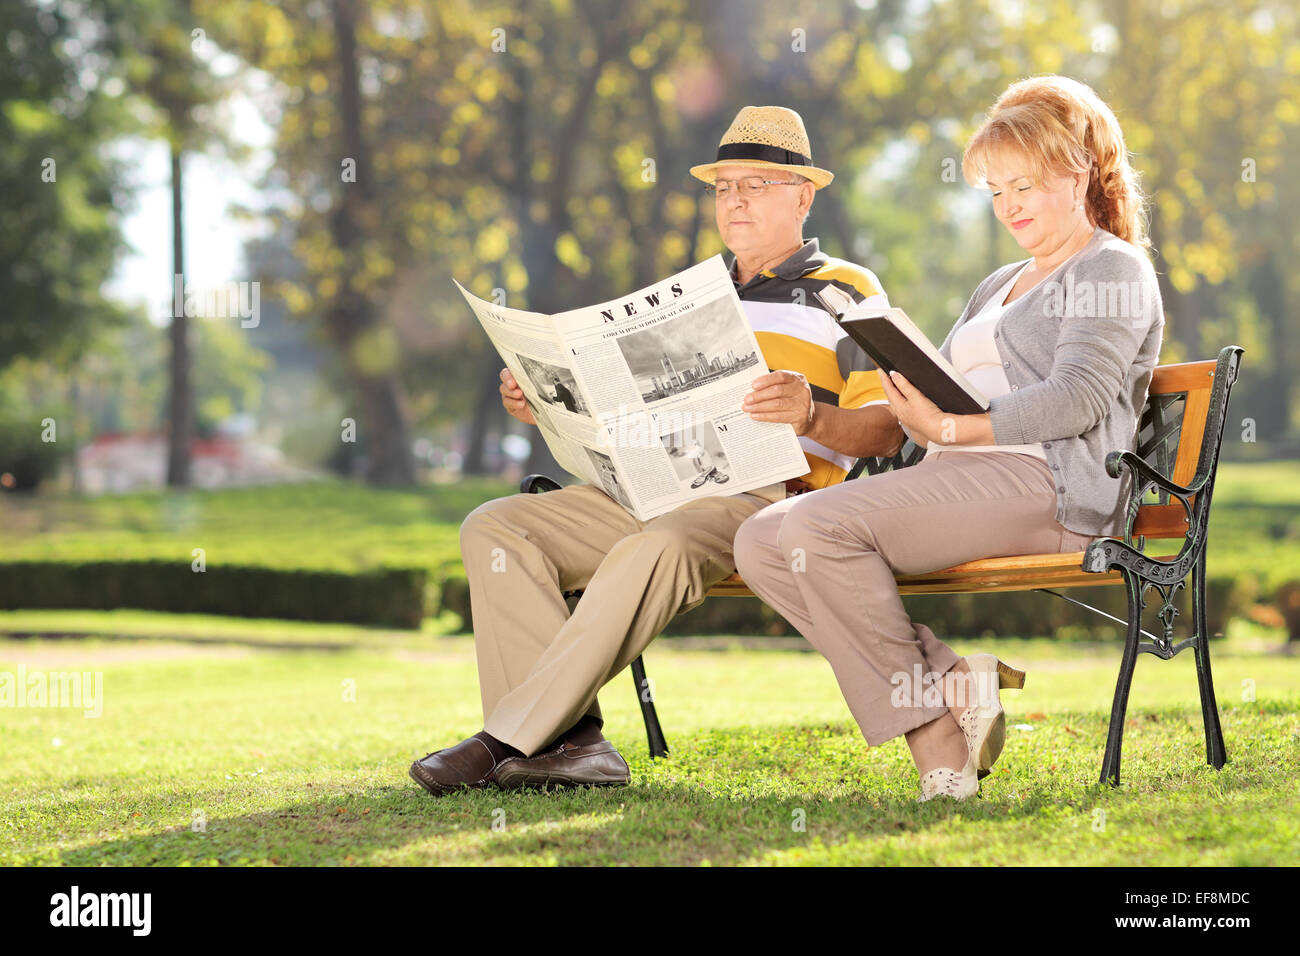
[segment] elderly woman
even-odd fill
[[[1163,318],[1156,276],[1146,253],[1141,197],[1116,117],[1089,87],[1067,78],[1048,75],[1015,83],[1000,97],[964,152],[963,171],[968,182],[988,185],[995,214],[1031,258],[1001,267],[979,285],[939,350],[990,400],[987,413],[947,415],[896,373],[882,377],[890,407],[912,439],[928,449],[915,467],[857,480],[782,501],[755,514],[741,526],[734,545],[739,569],[752,590],[790,621],[829,660],[851,712],[871,746],[905,734],[920,776],[921,799],[971,796],[1001,750],[1005,725],[997,688],[1022,685],[1024,675],[987,654],[963,658],[907,615],[894,582],[895,573],[920,573],[986,557],[1082,550],[1092,538],[1120,532],[1127,489],[1104,472],[1104,457],[1114,449],[1133,449],[1139,414],[1160,348]]]

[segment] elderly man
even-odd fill
[[[411,778],[436,796],[464,788],[627,784],[628,765],[604,736],[596,692],[643,652],[671,617],[701,604],[711,586],[734,572],[733,535],[747,516],[788,495],[840,482],[856,457],[894,453],[904,440],[870,360],[819,305],[813,293],[831,282],[861,301],[872,297],[887,305],[883,289],[869,269],[821,254],[816,239],[803,240],[801,230],[817,190],[829,184],[834,174],[814,166],[803,122],[796,112],[780,107],[745,107],[724,135],[715,161],[691,169],[714,195],[717,228],[733,255],[732,280],[771,372],[757,376],[742,406],[755,420],[789,423],[799,436],[811,469],[800,478],[741,494],[701,498],[648,521],[639,521],[598,487],[582,483],[540,495],[521,494],[489,502],[470,513],[461,527],[462,558],[469,580],[484,720],[483,731],[411,764]],[[507,412],[527,424],[536,424],[522,392],[508,370],[502,370],[500,391]],[[575,588],[585,592],[570,616],[562,593]]]

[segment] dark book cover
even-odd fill
[[[850,295],[831,283],[815,293],[819,301],[885,373],[896,370],[945,412],[956,414],[977,414],[987,410],[989,401],[958,372],[900,308],[880,309],[857,304]]]
[[[977,414],[988,410],[988,401],[955,372],[943,358],[932,345],[929,351],[919,345],[886,314],[858,317],[846,317],[840,325],[867,353],[879,367],[887,373],[896,370],[945,412],[956,414]]]

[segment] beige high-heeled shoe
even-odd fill
[[[1024,687],[1025,673],[1007,665],[991,654],[976,654],[965,658],[973,679],[967,685],[973,689],[975,699],[963,712],[958,722],[966,738],[968,750],[967,763],[959,770],[943,767],[932,770],[921,777],[921,803],[939,796],[950,796],[956,799],[965,799],[978,792],[980,780],[989,774],[991,767],[1000,755],[1005,741],[1005,715],[1000,702],[999,690]]]
[[[977,778],[981,779],[989,773],[993,764],[999,757],[1005,742],[1005,715],[1000,702],[999,689],[1022,689],[1025,681],[1025,673],[1001,662],[994,654],[974,654],[965,658],[973,679],[975,699],[962,714],[958,722],[967,739],[968,747],[975,763]]]
[[[945,767],[935,768],[923,775],[920,780],[921,792],[918,802],[926,802],[938,796],[947,796],[960,800],[975,795],[979,789],[979,779],[977,773],[975,752],[968,749],[966,764],[959,770]]]

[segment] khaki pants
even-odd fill
[[[893,574],[926,572],[981,558],[1083,550],[1092,537],[1068,531],[1055,520],[1056,502],[1053,474],[1041,459],[1011,452],[947,452],[933,453],[915,466],[847,482],[772,505],[744,523],[734,541],[739,570],[750,588],[791,623],[828,659],[851,711],[868,743],[877,745],[943,716],[947,709],[916,687],[917,676],[928,682],[947,672],[960,658],[927,627],[908,619]]]
[[[527,754],[535,753],[586,714],[600,718],[597,691],[634,660],[674,615],[700,605],[710,587],[735,571],[732,545],[735,533],[745,519],[784,494],[779,485],[749,493],[698,499],[649,521],[640,522],[598,488],[581,484],[539,494],[520,494],[488,502],[466,517],[459,536],[468,579],[486,732]],[[583,588],[584,593],[571,616],[561,592]]]

